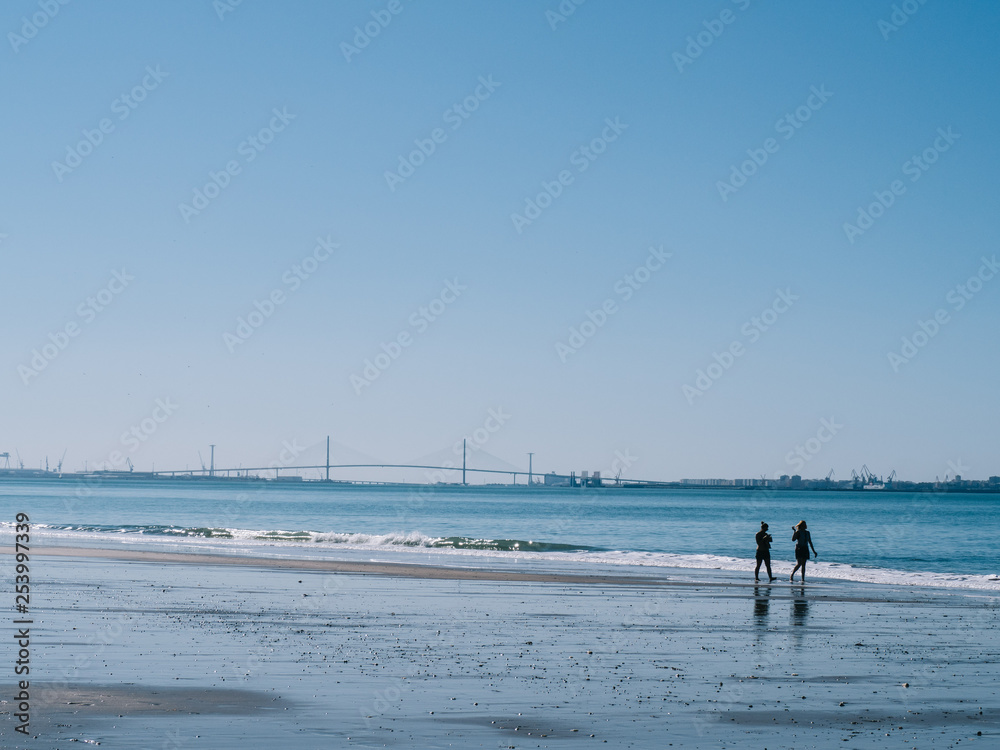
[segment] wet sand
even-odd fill
[[[32,567],[31,739],[13,733],[11,675],[1,687],[0,747],[69,748],[87,741],[114,748],[536,747],[847,748],[989,746],[1000,738],[998,598],[990,594],[823,582],[761,586],[710,571],[667,571],[658,579],[594,575],[567,576],[384,564],[303,562],[94,550],[34,551]],[[4,638],[13,643],[12,617],[6,620]]]

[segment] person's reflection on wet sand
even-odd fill
[[[793,600],[791,618],[792,626],[805,626],[807,621],[808,615],[809,602],[805,594],[805,587],[800,586],[796,590],[793,586]]]
[[[754,619],[755,625],[766,630],[769,611],[771,586],[760,587],[754,586]]]

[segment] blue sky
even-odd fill
[[[788,473],[845,478],[862,465],[916,479],[997,474],[996,323],[1000,297],[991,262],[997,252],[998,11],[993,3],[765,2],[613,3],[537,3],[241,2],[50,4],[17,0],[3,6],[4,179],[0,183],[0,307],[4,321],[0,452],[18,450],[28,466],[63,453],[71,470],[128,454],[139,469],[193,466],[214,442],[221,466],[271,464],[289,441],[313,456],[328,433],[341,459],[401,462],[448,454],[462,436],[489,435],[482,448],[511,465],[558,471],[610,470],[618,455],[630,456],[624,476],[667,479]],[[823,418],[841,427],[800,465],[788,456],[821,430]],[[281,302],[234,344],[232,337],[276,289]],[[541,194],[544,206],[529,223],[513,218]],[[355,51],[356,26],[379,31]],[[875,217],[863,229],[857,216],[874,202]]]

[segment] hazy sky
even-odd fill
[[[623,476],[667,479],[788,473],[845,478],[862,466],[915,479],[998,474],[998,226],[1000,9],[991,2],[583,2],[286,2],[203,0],[152,3],[12,0],[0,8],[4,149],[0,223],[0,282],[3,328],[0,452],[18,450],[29,467],[63,454],[71,471],[127,454],[139,469],[193,466],[214,442],[219,466],[321,458],[319,443],[331,434],[337,460],[447,460],[463,435],[512,465],[564,472],[623,468]]]

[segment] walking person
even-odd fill
[[[805,582],[806,563],[809,558],[809,549],[812,548],[813,557],[818,556],[811,539],[811,535],[807,528],[807,523],[803,520],[793,527],[793,535],[792,539],[796,542],[795,550],[796,560],[796,565],[791,574],[789,580],[792,581],[796,572],[801,568],[801,580]]]
[[[772,540],[772,536],[766,532],[769,524],[762,522],[760,531],[756,535],[755,539],[757,544],[756,553],[755,582],[759,582],[759,573],[762,563],[766,565],[767,574],[771,582],[776,580],[772,573],[770,557],[770,547]]]

